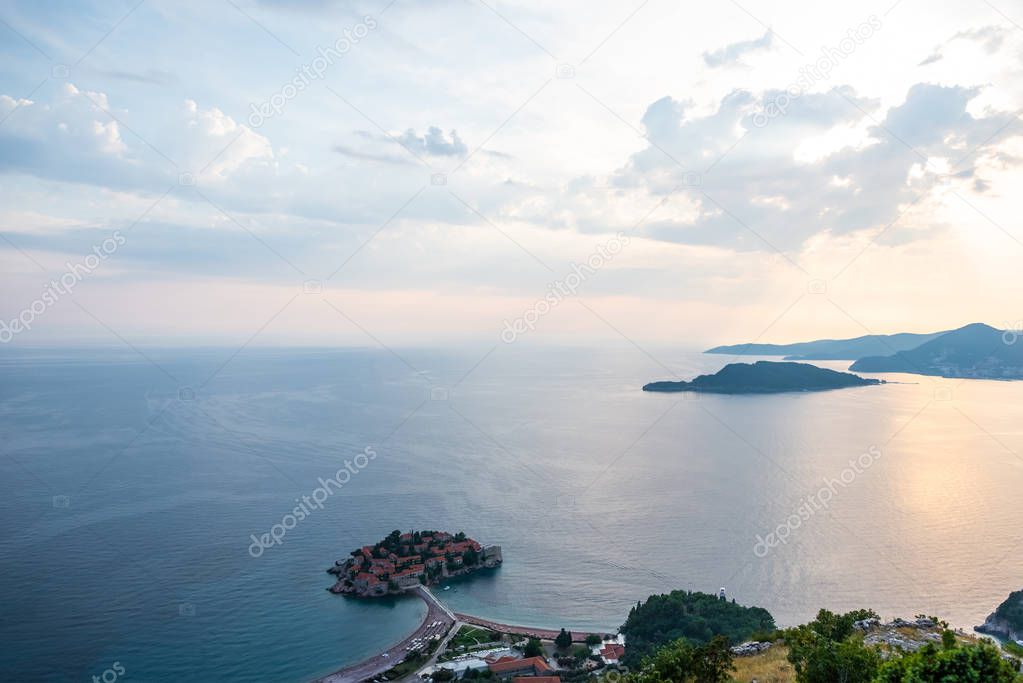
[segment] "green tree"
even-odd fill
[[[541,656],[543,653],[543,649],[540,641],[535,638],[530,638],[527,643],[523,651],[524,656],[528,658],[529,657]]]
[[[982,643],[946,649],[939,649],[930,644],[918,651],[884,663],[877,679],[878,683],[1011,683],[1017,680],[1017,673],[1013,665],[1003,659],[999,650],[990,644]]]
[[[650,596],[645,603],[638,603],[631,611],[620,631],[627,637],[628,645],[623,659],[627,666],[634,668],[647,656],[652,654],[659,647],[683,637],[695,645],[708,642],[716,635],[723,635],[733,642],[741,642],[757,631],[773,630],[775,626],[773,618],[767,610],[759,607],[747,607],[718,599],[716,595],[679,590],[666,594]]]
[[[590,634],[586,636],[585,641],[587,645],[592,646],[600,644],[602,641],[600,636],[596,634]]]
[[[880,655],[876,649],[865,646],[862,641],[852,640],[836,642],[816,634],[809,634],[804,638],[787,637],[790,649],[788,658],[796,672],[796,680],[800,683],[870,683],[876,674],[881,661]]]
[[[944,649],[949,650],[955,648],[957,645],[957,640],[954,632],[946,628],[942,633],[942,644]]]
[[[702,645],[692,645],[684,639],[679,639],[668,645],[661,648],[645,660],[639,672],[628,677],[629,683],[723,683],[729,680],[729,673],[734,669],[727,639],[722,636],[716,636],[709,643]]]
[[[563,628],[561,628],[560,633],[555,638],[554,642],[557,647],[562,650],[569,648],[572,643],[572,635]]]
[[[837,614],[821,608],[814,620],[806,624],[787,631],[784,636],[789,646],[788,660],[793,664],[799,683],[868,683],[873,680],[881,661],[878,651],[863,644],[861,639],[851,638],[855,632],[853,622],[878,616],[871,610],[856,610],[843,614]]]
[[[836,614],[825,609],[821,609],[814,620],[806,624],[805,627],[825,638],[836,642],[844,640],[855,632],[854,622],[878,617],[877,613],[872,610],[866,609],[853,610],[844,614]]]
[[[439,681],[449,681],[454,679],[454,673],[450,670],[445,668],[441,668],[434,671],[432,675],[432,680]]]

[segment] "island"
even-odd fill
[[[851,365],[850,370],[873,373],[892,372],[939,376],[953,378],[988,379],[1023,379],[1023,344],[1018,341],[1019,334],[1014,331],[1003,331],[981,323],[974,323],[946,333],[913,349],[900,351],[891,355],[863,357]]]
[[[713,375],[701,375],[690,381],[658,381],[643,385],[643,391],[654,392],[696,392],[726,394],[773,393],[804,391],[818,391],[883,384],[883,380],[865,378],[849,373],[840,372],[803,363],[759,361],[752,364],[742,363],[729,364]]]
[[[364,597],[375,597],[401,593],[410,588],[435,584],[446,578],[465,575],[479,570],[499,567],[503,561],[501,547],[497,545],[485,546],[461,532],[455,534],[431,530],[403,532],[396,530],[374,545],[368,545],[352,550],[349,557],[338,561],[326,571],[337,576],[337,581],[329,590],[334,593]]]

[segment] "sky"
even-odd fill
[[[1020,329],[1023,181],[1023,1],[895,1],[562,2],[477,0],[205,0],[110,0],[96,3],[0,2],[0,343],[8,345],[313,345],[409,347],[499,343],[699,347],[744,341],[781,342],[903,331],[928,332],[979,322]]]

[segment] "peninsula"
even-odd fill
[[[894,372],[958,378],[1015,380],[1023,379],[1023,344],[1017,342],[1019,333],[1014,330],[1003,331],[981,323],[974,323],[944,334],[913,349],[900,351],[891,355],[862,357],[851,365],[850,370],[873,373],[884,372]]]
[[[901,333],[885,335],[869,335],[844,339],[828,339],[785,344],[749,343],[719,346],[703,351],[707,354],[722,354],[738,356],[784,356],[783,360],[801,361],[806,360],[855,360],[868,356],[885,355],[913,349],[946,333],[942,331],[928,334]]]
[[[403,532],[395,530],[380,542],[353,550],[348,558],[338,561],[326,571],[337,576],[337,581],[329,590],[334,593],[366,597],[374,597],[402,593],[407,589],[420,585],[429,586],[446,578],[463,575],[486,568],[495,568],[503,562],[501,547],[496,545],[485,546],[461,532],[453,535],[447,532],[430,530]]]
[[[642,390],[653,392],[697,392],[727,394],[774,393],[802,391],[817,391],[882,384],[883,380],[863,378],[857,375],[827,369],[803,363],[759,361],[753,364],[739,363],[729,364],[713,375],[701,375],[690,381],[659,381],[644,385]]]
[[[984,624],[978,626],[974,629],[981,633],[1012,641],[1018,646],[1023,647],[1023,589],[1011,593],[1007,599],[999,605],[995,612],[988,616]]]

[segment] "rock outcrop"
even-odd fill
[[[1023,590],[1013,592],[982,624],[976,627],[976,631],[999,638],[1016,641],[1023,640]]]

